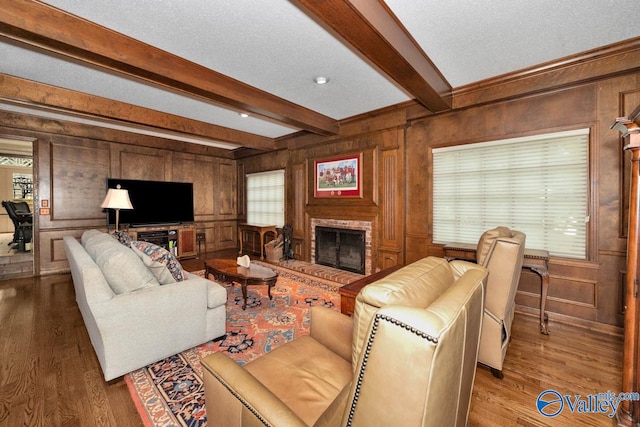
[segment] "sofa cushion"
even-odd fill
[[[183,270],[181,265],[174,255],[164,248],[149,242],[139,241],[131,241],[131,247],[137,255],[141,258],[145,265],[149,268],[156,278],[161,284],[167,284],[185,280],[187,278]]]
[[[97,257],[107,249],[115,244],[119,244],[114,237],[106,233],[95,230],[89,230],[82,234],[81,241],[82,245],[93,260],[96,261]]]
[[[215,282],[211,281],[207,281],[207,308],[215,308],[222,305],[226,304],[227,300],[227,292],[225,288],[219,284]]]
[[[338,395],[352,379],[350,363],[309,336],[301,336],[244,365],[245,369],[276,396],[308,425],[313,425]]]
[[[107,236],[106,234],[98,230],[95,229],[91,229],[84,232],[81,237],[81,243],[83,247],[87,245],[85,244],[91,239],[97,236]]]
[[[211,309],[227,304],[227,289],[220,284],[214,281],[197,274],[195,274],[185,271],[185,277],[192,281],[205,281],[207,289],[207,307]]]
[[[383,278],[364,287],[357,295],[353,317],[352,363],[357,361],[371,321],[379,308],[391,305],[396,305],[421,308],[426,308],[449,288],[455,281],[455,276],[448,263],[445,259],[434,257],[427,257],[415,262],[396,271]]]
[[[144,264],[138,256],[130,249],[121,244],[114,238],[108,234],[104,234],[105,237],[95,236],[88,240],[86,244],[85,249],[94,259],[115,294],[121,294],[136,291],[145,288],[155,286],[159,286],[159,283],[148,268]]]

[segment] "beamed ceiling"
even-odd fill
[[[636,0],[580,0],[515,2],[511,0],[324,0],[252,0],[120,0],[98,1],[56,0],[40,1],[0,0],[0,110],[89,124],[233,150],[247,148],[264,151],[277,149],[279,140],[293,134],[339,135],[341,121],[398,105],[415,104],[428,115],[476,103],[512,97],[596,78],[585,68],[573,73],[575,65],[600,61],[599,74],[625,71],[608,58],[613,54],[640,50],[640,10]],[[556,73],[553,79],[519,86],[510,83],[543,73]],[[489,85],[502,85],[492,98],[477,99],[472,93]],[[313,81],[320,76],[329,80],[321,85]],[[624,67],[640,67],[633,60]]]

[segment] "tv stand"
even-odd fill
[[[157,245],[163,247],[171,252],[179,259],[195,258],[197,256],[196,239],[196,231],[195,224],[153,224],[155,225],[139,226],[129,228],[128,232],[133,240],[146,241]]]
[[[136,228],[134,229],[143,228],[147,228],[156,227],[156,228],[168,226],[173,226],[180,225],[180,223],[178,222],[168,222],[166,223],[154,223],[153,225],[145,224],[131,224],[130,223],[129,228]]]

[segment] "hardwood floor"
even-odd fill
[[[123,379],[105,382],[75,301],[73,286],[69,274],[0,281],[0,427],[19,425],[30,426],[143,426]],[[552,323],[550,336],[540,335],[535,317],[517,314],[513,326],[513,336],[506,359],[503,380],[495,379],[487,368],[481,367],[477,369],[469,426],[612,426],[612,421],[604,415],[573,414],[566,407],[558,417],[546,419],[536,411],[536,398],[544,390],[553,389],[564,395],[587,395],[620,390],[622,357],[622,338],[579,328]],[[187,270],[201,269],[203,260],[193,260],[182,263]]]

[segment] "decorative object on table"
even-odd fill
[[[237,264],[242,267],[249,268],[251,264],[250,257],[247,255],[243,255],[245,256],[237,257]]]
[[[115,231],[119,231],[119,210],[122,209],[128,210],[133,209],[129,196],[128,190],[121,188],[119,183],[116,188],[109,188],[101,207],[107,209],[114,209],[116,214],[115,227]]]
[[[361,161],[361,154],[346,156],[314,161],[314,197],[361,197],[361,173],[360,169]]]

